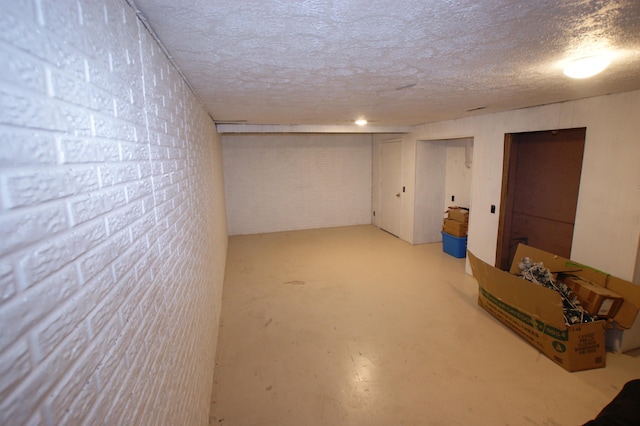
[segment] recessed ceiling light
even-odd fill
[[[359,119],[355,121],[355,124],[362,126],[366,125],[367,124],[367,120],[363,119]]]
[[[591,77],[601,72],[608,67],[611,61],[609,57],[605,56],[589,56],[572,61],[563,70],[564,74],[569,77],[579,79]]]

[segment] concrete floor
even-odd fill
[[[413,246],[371,226],[351,227],[230,237],[212,401],[211,425],[580,425],[593,418],[618,392],[626,381],[640,377],[640,353],[607,354],[607,368],[574,373],[566,372],[477,306],[477,281],[464,273],[465,259],[457,259],[442,252],[441,243]]]

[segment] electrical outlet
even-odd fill
[[[495,205],[491,205],[490,211],[493,215],[494,213],[495,215],[496,207]]]
[[[451,201],[454,202],[455,201],[455,197],[453,194],[451,197]]]

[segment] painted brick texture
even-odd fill
[[[0,0],[0,215],[0,425],[123,424],[208,425],[217,331],[228,236],[224,195],[221,142],[214,125],[183,79],[124,0]]]
[[[277,135],[226,135],[222,137],[224,164],[224,175],[229,231],[232,235],[367,224],[371,224],[372,140],[370,135],[318,135],[281,134]]]

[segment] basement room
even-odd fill
[[[3,0],[0,23],[0,425],[44,425],[626,425],[640,425],[640,106],[640,1],[506,1],[258,0],[180,2],[169,0]]]

